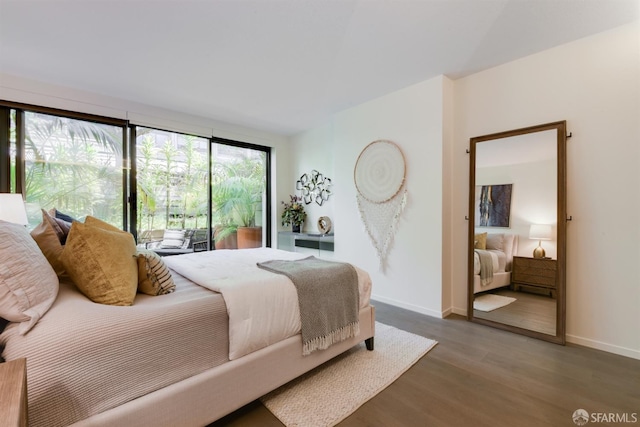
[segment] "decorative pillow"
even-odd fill
[[[55,272],[25,227],[21,225],[0,221],[0,284],[0,317],[13,322],[21,322],[19,329],[20,334],[26,334],[49,309],[57,297],[59,282]]]
[[[168,249],[173,248],[177,249],[182,248],[185,240],[185,230],[170,230],[166,229],[164,233],[163,239],[160,245],[160,248]]]
[[[475,234],[474,238],[475,242],[475,247],[473,248],[478,249],[485,250],[487,247],[486,242],[487,244],[487,233],[485,232],[486,233]]]
[[[85,220],[85,224],[103,229],[104,230],[117,232],[126,233],[126,232],[104,221],[99,219],[92,216],[87,216]]]
[[[504,251],[505,247],[504,242],[505,238],[503,233],[490,233],[492,234],[487,234],[486,239],[486,249]]]
[[[169,269],[158,254],[150,250],[138,249],[137,257],[138,269],[138,291],[153,296],[168,294],[174,291],[176,287]]]
[[[41,209],[42,214],[43,222],[48,222],[58,238],[61,244],[66,240],[66,235],[64,231],[56,221],[55,218],[51,217],[49,213],[45,209]]]
[[[56,223],[45,210],[42,209],[43,221],[30,232],[31,236],[38,246],[57,275],[61,276],[65,275],[65,269],[60,260],[60,256],[63,250],[62,244],[60,240],[59,227],[52,225]]]
[[[132,305],[136,295],[138,278],[138,269],[135,243],[132,234],[122,231],[111,231],[86,223],[74,222],[72,226],[65,246],[60,259],[70,277],[81,292],[94,302],[103,304],[123,306]]]
[[[74,221],[76,221],[76,219],[70,216],[59,211],[55,208],[54,208],[49,211],[49,213],[52,217],[60,219],[71,224]]]
[[[62,245],[64,245],[70,229],[72,221],[67,221],[63,219],[56,217],[56,209],[52,209],[46,212],[49,221],[55,223],[54,228],[57,234]],[[43,221],[45,217],[45,213],[43,209]]]

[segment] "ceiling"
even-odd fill
[[[148,0],[0,0],[0,72],[65,86],[289,136],[327,122],[333,113],[442,74],[454,79],[639,19],[640,0]]]

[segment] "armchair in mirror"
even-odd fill
[[[468,320],[561,344],[565,344],[565,267],[566,233],[566,121],[562,121],[471,138],[470,143],[469,232],[468,269]]]

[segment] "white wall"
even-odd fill
[[[334,157],[332,149],[332,126],[328,124],[304,133],[304,144],[291,144],[290,152],[292,167],[292,173],[285,186],[288,192],[283,195],[282,201],[289,201],[289,195],[300,195],[300,191],[296,191],[296,181],[305,173],[310,175],[312,170],[316,170],[332,180],[333,186],[329,189],[335,193],[337,187],[334,170]],[[304,206],[308,216],[303,226],[303,232],[318,233],[317,222],[320,216],[328,216],[332,221],[332,233],[341,227],[334,214],[335,196],[331,195],[327,201],[321,206],[314,202]],[[278,213],[278,219],[282,212],[282,206],[280,203]],[[281,228],[290,230],[290,226]]]
[[[443,316],[442,304],[443,164],[443,92],[447,86],[446,78],[438,77],[390,94],[334,115],[330,123],[293,137],[292,162],[295,166],[292,177],[296,177],[315,168],[333,179],[335,193],[323,208],[310,205],[311,231],[315,230],[315,219],[320,215],[328,215],[335,224],[335,255],[337,259],[348,261],[370,272],[373,280],[373,298],[434,316]],[[356,190],[353,178],[354,167],[359,154],[371,141],[387,138],[399,145],[406,159],[406,187],[408,191],[408,202],[399,222],[395,239],[388,257],[387,267],[383,272],[379,268],[376,253],[367,236],[356,206]]]
[[[640,359],[640,154],[640,23],[622,27],[568,44],[455,81],[455,145],[453,198],[454,226],[454,256],[460,261],[453,274],[453,303],[456,312],[466,313],[466,255],[467,247],[466,222],[461,219],[467,210],[468,156],[464,153],[471,137],[559,120],[567,120],[568,130],[574,135],[568,141],[568,213],[574,218],[568,224],[567,259],[567,340]]]

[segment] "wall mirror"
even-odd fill
[[[468,320],[561,344],[565,344],[565,296],[566,206],[566,121],[551,123],[471,138],[470,147],[468,286]]]

